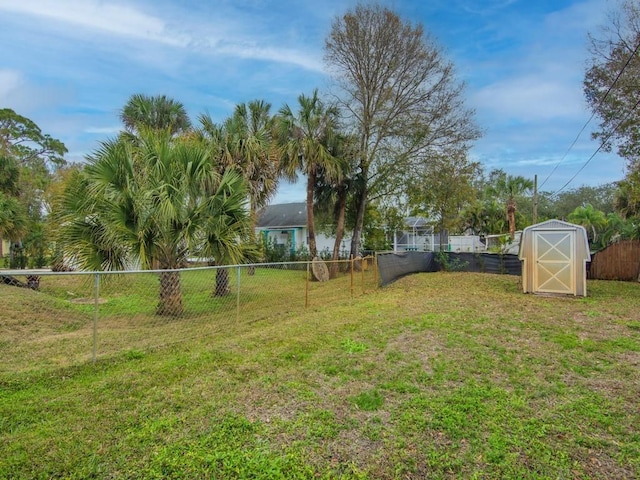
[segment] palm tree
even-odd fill
[[[329,268],[330,278],[336,278],[339,267],[338,261],[345,230],[347,200],[349,192],[353,189],[354,179],[350,175],[354,170],[356,156],[354,138],[339,134],[333,136],[331,144],[329,145],[331,153],[339,160],[339,175],[327,175],[324,168],[320,168],[317,176],[314,196],[316,205],[321,214],[329,218],[335,226],[335,237],[332,255],[332,262]]]
[[[617,184],[617,190],[615,194],[615,209],[621,214],[623,218],[627,219],[640,216],[640,169],[636,169],[628,173],[626,177]]]
[[[625,239],[628,227],[627,226],[629,222],[623,218],[616,212],[612,212],[606,215],[606,221],[605,226],[600,236],[600,245],[603,247],[620,239]]]
[[[325,175],[329,177],[340,177],[340,161],[330,153],[328,146],[336,128],[338,110],[333,107],[326,107],[318,96],[318,91],[314,90],[311,98],[301,94],[298,98],[299,108],[295,114],[287,104],[280,109],[278,120],[278,138],[282,148],[282,172],[289,180],[295,180],[299,171],[303,172],[307,177],[306,197],[308,240],[311,259],[318,255],[315,234],[314,207],[313,203],[316,180],[320,168],[324,169]]]
[[[28,225],[29,221],[28,212],[24,205],[19,198],[20,193],[19,184],[19,168],[16,162],[7,156],[0,154],[0,243],[3,238],[9,239],[12,243],[19,240],[28,233]],[[13,256],[13,248],[11,248],[9,253]]]
[[[266,205],[276,192],[279,178],[277,150],[273,138],[273,118],[270,114],[271,105],[261,100],[253,100],[247,104],[243,103],[237,105],[232,116],[220,125],[216,125],[209,115],[201,115],[199,119],[201,126],[199,133],[200,138],[208,143],[211,149],[219,155],[220,163],[226,168],[232,168],[239,172],[246,181],[249,192],[250,216],[252,225],[250,237],[251,243],[255,243],[255,226],[258,210]],[[226,271],[222,269],[217,271],[221,278],[217,283],[216,294],[223,295]],[[254,274],[254,268],[250,267],[249,274]]]
[[[233,157],[232,165],[238,168],[248,183],[251,206],[251,213],[254,220],[257,210],[265,206],[274,195],[277,189],[279,176],[277,152],[273,139],[273,119],[270,114],[270,104],[260,100],[255,100],[245,104],[237,105],[233,115],[226,124],[226,129],[232,140],[230,147]]]
[[[16,241],[23,237],[27,232],[28,219],[26,210],[17,198],[7,195],[0,191],[0,241],[4,238],[8,239],[12,241]]]
[[[270,104],[260,100],[254,100],[248,103],[242,103],[237,105],[232,116],[219,126],[214,123],[208,115],[203,115],[199,118],[201,125],[201,136],[209,142],[213,149],[220,153],[221,162],[224,166],[236,169],[246,179],[250,200],[250,210],[254,223],[257,211],[266,205],[275,194],[277,189],[279,176],[277,150],[273,140],[273,118],[270,114]]]
[[[190,120],[183,104],[167,97],[165,95],[155,96],[149,96],[142,94],[133,94],[120,112],[120,118],[129,134],[136,135],[142,126],[143,127],[159,130],[168,130],[171,135],[175,135],[187,131],[191,126]]]
[[[104,142],[88,159],[85,168],[72,176],[64,192],[58,216],[58,238],[65,252],[84,270],[119,270],[133,266],[149,269],[173,270],[183,266],[188,254],[238,259],[242,256],[241,240],[246,237],[250,223],[246,205],[247,192],[241,177],[233,171],[218,172],[211,161],[209,148],[188,139],[173,139],[169,130],[156,130],[139,127],[136,143],[121,138]],[[160,273],[160,288],[157,314],[179,316],[183,311],[179,271],[169,271]]]
[[[568,215],[568,220],[584,227],[589,231],[592,243],[597,242],[597,230],[605,227],[607,223],[607,218],[603,212],[594,208],[591,204],[586,204],[583,206],[577,207],[572,213]]]
[[[506,207],[506,215],[509,227],[509,234],[512,241],[515,237],[516,225],[517,197],[522,195],[531,190],[534,186],[532,181],[521,176],[516,176],[508,175],[502,171],[498,171],[495,185],[491,187],[494,193],[505,201]]]
[[[252,218],[247,209],[246,195],[247,195],[246,183],[237,172],[231,169],[226,169],[216,192],[211,191],[207,192],[202,217],[205,221],[205,234],[199,254],[203,257],[215,259],[216,263],[220,265],[238,264],[247,258],[251,258],[255,255],[253,250],[254,226]],[[216,278],[214,296],[224,296],[230,293],[228,269],[220,267],[216,272]]]
[[[466,208],[461,214],[463,221],[463,225],[465,229],[470,229],[475,235],[483,235],[494,234],[500,232],[504,232],[508,227],[503,207],[494,198],[487,198],[483,200],[478,200]]]

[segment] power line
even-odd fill
[[[604,96],[600,99],[591,116],[583,126],[565,153],[559,161],[541,184],[539,187],[540,189],[547,182],[575,145],[583,132],[595,116],[597,108],[602,104],[618,81],[623,73],[640,49],[640,42],[639,42],[623,66],[618,73],[612,84],[609,87]],[[592,155],[578,172],[579,173],[590,161],[593,156]],[[602,143],[594,155],[602,148],[603,144]]]
[[[606,143],[613,135],[616,131],[631,115],[638,106],[640,106],[640,99],[627,114],[607,135],[602,141],[596,150],[579,169],[561,188],[554,192],[551,196],[555,196],[559,193],[573,181],[582,170],[586,167],[599,151],[603,148]]]
[[[538,188],[542,188],[564,160],[568,154],[572,149],[575,145],[583,132],[594,117],[595,115],[595,111],[584,125],[569,147],[565,153],[545,179]],[[606,93],[608,94],[611,89]]]

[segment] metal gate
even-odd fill
[[[575,234],[572,230],[568,232],[548,231],[540,230],[533,232],[534,254],[536,261],[533,278],[535,291],[546,293],[552,293],[575,294],[574,255]]]

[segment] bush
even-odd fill
[[[291,244],[279,244],[272,240],[263,239],[262,245],[264,261],[268,263],[290,262],[301,261],[307,261],[311,259],[308,249],[305,245],[300,245],[295,251],[291,252]]]
[[[436,260],[442,270],[451,272],[452,271],[465,271],[470,263],[467,261],[463,261],[459,258],[453,258],[452,260],[448,253],[443,251],[436,252]]]

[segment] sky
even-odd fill
[[[236,104],[256,99],[270,102],[274,113],[285,104],[295,107],[298,95],[330,91],[330,82],[323,60],[324,41],[335,18],[357,5],[353,0],[0,0],[0,108],[10,108],[36,122],[43,131],[64,142],[68,148],[67,161],[80,162],[98,146],[99,142],[115,136],[122,127],[117,114],[132,94],[166,95],[184,104],[193,121],[203,112],[220,122],[230,115]],[[588,58],[588,32],[597,34],[618,4],[613,0],[380,0],[405,20],[420,24],[439,45],[445,57],[455,65],[457,78],[466,84],[465,103],[476,112],[476,121],[484,133],[469,152],[472,159],[481,162],[486,171],[496,168],[532,179],[537,174],[540,190],[551,192],[621,180],[625,162],[614,154],[596,153],[599,145],[589,134],[598,127],[596,118],[579,134],[591,115],[582,94],[582,82]],[[304,186],[283,182],[273,203],[304,201]]]

